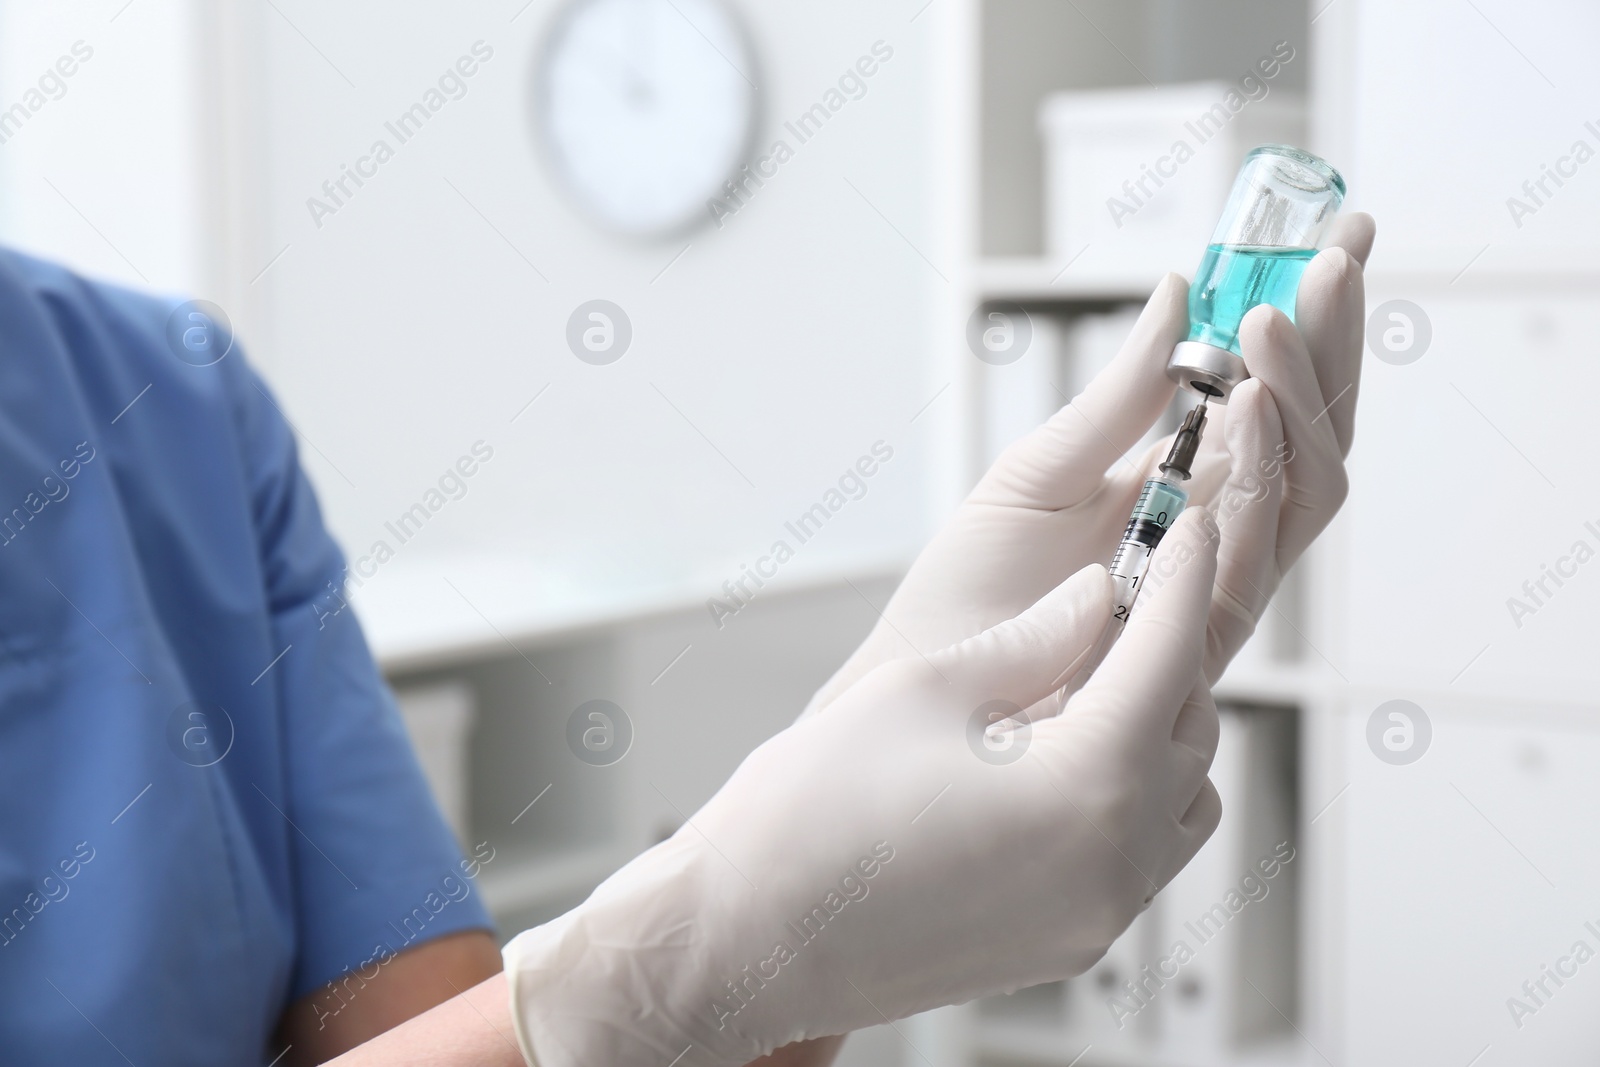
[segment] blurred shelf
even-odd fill
[[[463,553],[394,560],[350,594],[378,662],[386,672],[421,669],[503,654],[517,654],[561,636],[692,605],[705,595],[685,584],[612,590],[584,588],[517,555]]]
[[[979,1054],[1033,1063],[1066,1065],[1076,1060],[1076,1067],[1084,1067],[1086,1060],[1084,1043],[1068,1037],[1061,1026],[1010,1018],[997,1018],[982,1020],[977,1026],[974,1048]]]
[[[1073,1037],[1058,1025],[1053,1027],[1007,1019],[990,1019],[979,1023],[973,1049],[981,1056],[1036,1064],[1081,1067],[1308,1067],[1317,1057],[1300,1037],[1289,1035],[1245,1047],[1225,1059],[1207,1060],[1173,1057],[1158,1048],[1155,1042],[1130,1043],[1125,1048],[1112,1048]]]
[[[1219,703],[1230,701],[1301,706],[1325,692],[1337,679],[1331,679],[1311,664],[1281,664],[1235,661],[1214,686],[1214,696]]]
[[[1144,302],[1162,276],[1160,271],[1116,272],[1092,271],[1079,264],[1068,264],[1038,257],[987,257],[976,264],[975,281],[981,300],[1006,301],[1022,304],[1047,304],[1104,306]]]
[[[486,866],[480,877],[480,886],[487,907],[497,916],[514,914],[553,904],[559,904],[575,896],[585,895],[612,873],[633,858],[635,851],[618,845],[558,848],[545,855],[512,859],[503,866]]]
[[[352,580],[350,596],[380,667],[387,673],[428,669],[498,656],[521,655],[580,634],[668,613],[704,609],[707,597],[719,594],[719,582],[706,578],[686,578],[672,583],[586,584],[517,555],[498,553],[444,553],[390,562],[357,588]],[[825,561],[809,565],[794,563],[763,589],[762,599],[836,584],[904,574],[909,558],[882,557],[849,562]]]

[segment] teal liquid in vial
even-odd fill
[[[1187,340],[1206,343],[1242,355],[1237,335],[1243,316],[1259,304],[1272,304],[1293,320],[1298,284],[1309,261],[1317,254],[1315,249],[1214,245],[1209,246],[1190,290],[1188,308],[1192,326]]]

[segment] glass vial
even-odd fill
[[[1239,169],[1227,202],[1189,291],[1190,334],[1174,348],[1167,371],[1172,379],[1222,403],[1235,385],[1250,376],[1237,341],[1240,323],[1251,307],[1271,303],[1293,320],[1299,281],[1327,226],[1341,205],[1347,189],[1343,177],[1322,158],[1287,145],[1264,145],[1249,152]]]

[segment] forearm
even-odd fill
[[[517,1045],[510,1012],[510,1000],[506,977],[502,972],[361,1045],[332,1062],[337,1067],[527,1067]]]
[[[381,1035],[333,1061],[331,1067],[527,1067],[516,1043],[506,977],[501,973]],[[778,1050],[750,1067],[826,1067],[833,1062],[844,1040],[842,1036],[798,1043]]]

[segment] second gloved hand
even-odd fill
[[[740,1064],[798,1039],[837,1034],[979,996],[1082,973],[1213,832],[1221,807],[1206,774],[1217,740],[1217,717],[1200,672],[1218,537],[1203,509],[1192,509],[1177,522],[1151,564],[1154,579],[1138,614],[1089,684],[1056,716],[999,740],[984,733],[988,722],[1042,699],[1082,664],[1110,618],[1110,581],[1102,567],[1084,568],[1020,615],[948,648],[881,666],[838,697],[841,713],[813,716],[758,747],[714,797],[671,838],[617,872],[578,910],[516,938],[505,951],[520,1039],[535,1067],[719,1067]]]
[[[806,711],[818,712],[878,664],[945,646],[1011,617],[1081,567],[1110,559],[1143,483],[1167,449],[1165,442],[1143,457],[1126,455],[1168,407],[1175,389],[1165,370],[1170,353],[1189,328],[1186,281],[1174,273],[1161,281],[1117,358],[1072,403],[1007,449],[916,561],[863,645],[816,695]],[[1372,217],[1357,212],[1334,221],[1326,248],[1306,268],[1298,293],[1295,324],[1269,305],[1251,310],[1241,329],[1241,344],[1254,378],[1237,388],[1227,405],[1210,407],[1211,423],[1190,490],[1192,502],[1209,506],[1231,534],[1223,549],[1208,630],[1206,674],[1214,682],[1252,632],[1283,575],[1336,513],[1346,494],[1344,459],[1350,450],[1365,318],[1363,268],[1375,235]]]

